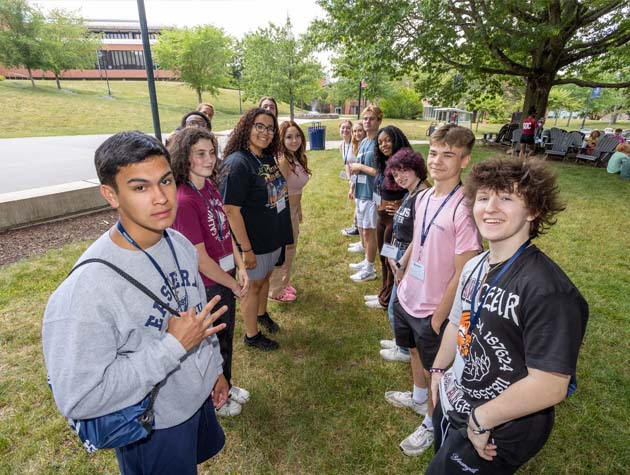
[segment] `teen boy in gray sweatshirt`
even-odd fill
[[[42,332],[45,361],[55,400],[62,414],[75,420],[98,417],[138,403],[159,383],[160,387],[154,404],[155,428],[150,437],[115,450],[122,474],[159,473],[195,474],[198,464],[216,454],[224,445],[224,434],[215,417],[215,407],[221,407],[227,400],[227,384],[222,374],[222,361],[215,333],[225,327],[211,325],[226,309],[211,312],[218,299],[212,299],[207,306],[205,292],[198,270],[197,254],[193,246],[180,234],[168,228],[176,216],[176,189],[169,162],[169,153],[158,140],[139,132],[122,132],[107,139],[96,151],[95,164],[104,198],[119,212],[119,222],[95,241],[79,259],[100,258],[118,266],[147,287],[170,307],[179,310],[180,316],[176,318],[111,269],[100,263],[87,263],[71,274],[51,296],[45,312]]]

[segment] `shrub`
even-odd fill
[[[414,91],[408,88],[400,88],[394,92],[388,97],[381,100],[380,105],[385,116],[389,118],[411,119],[422,116],[423,110],[423,104],[419,95]]]

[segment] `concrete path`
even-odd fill
[[[0,195],[7,193],[64,184],[72,182],[92,180],[96,178],[93,162],[94,152],[103,141],[111,135],[82,135],[80,136],[67,136],[24,138],[0,139]],[[218,131],[220,147],[224,147],[229,131]],[[326,141],[326,149],[336,149],[340,147],[341,141]],[[412,141],[412,143],[428,143],[425,141]]]

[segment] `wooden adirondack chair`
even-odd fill
[[[580,149],[583,139],[583,134],[578,131],[571,131],[573,132],[564,133],[556,139],[556,144],[550,149],[545,151],[545,158],[550,157],[560,157],[564,160],[569,152]]]
[[[619,143],[615,137],[610,134],[605,134],[598,142],[592,154],[576,154],[576,164],[580,159],[591,163],[595,166],[598,166],[606,158],[611,154],[612,154]]]
[[[560,132],[555,134],[555,136],[550,144],[551,148],[546,149],[544,158],[546,159],[550,157],[558,157],[562,158],[566,155],[569,145],[569,143],[572,139],[569,133],[564,132],[559,129],[555,129]]]

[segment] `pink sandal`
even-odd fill
[[[289,284],[285,289],[285,292],[292,293],[290,294],[297,295],[297,291],[296,290],[293,286]]]
[[[281,294],[276,297],[268,297],[272,300],[279,302],[292,302],[296,300],[296,296],[286,291],[286,288]]]

